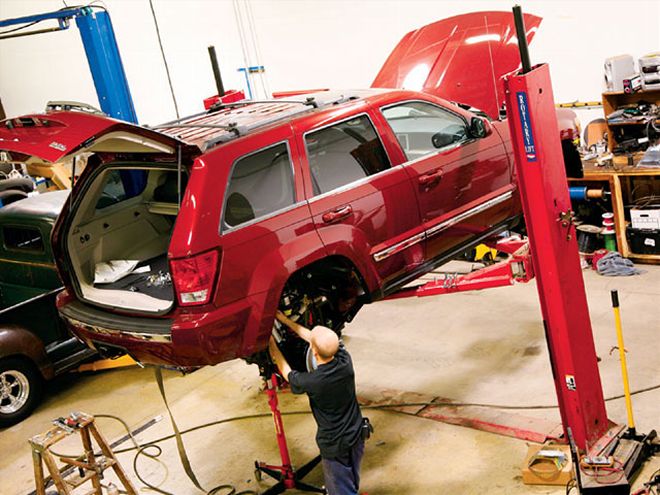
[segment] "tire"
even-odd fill
[[[9,189],[11,190],[0,191],[0,205],[3,206],[7,205],[20,200],[24,199],[28,197],[27,193],[23,191],[15,189]]]
[[[15,178],[0,180],[0,191],[11,190],[19,190],[28,193],[34,191],[35,185],[32,180],[27,178],[22,177],[20,178]]]
[[[0,361],[0,427],[7,427],[15,424],[28,417],[41,400],[43,389],[43,383],[42,378],[37,369],[29,362],[19,358],[7,358]]]

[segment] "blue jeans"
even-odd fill
[[[364,451],[364,442],[361,438],[351,449],[346,457],[342,459],[332,459],[322,458],[322,464],[324,475],[325,487],[329,495],[358,495],[360,476],[360,466]]]

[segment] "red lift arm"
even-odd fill
[[[464,275],[447,275],[442,279],[432,281],[422,285],[405,288],[386,297],[387,300],[417,296],[421,297],[485,289],[512,285],[527,282],[534,278],[534,274],[528,240],[517,237],[511,237],[485,243],[499,252],[507,253],[511,255],[509,259]]]

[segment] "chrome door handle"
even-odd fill
[[[346,205],[337,209],[323,214],[321,219],[326,223],[332,223],[344,219],[352,214],[352,209],[350,205]]]

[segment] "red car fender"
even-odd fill
[[[380,279],[374,267],[364,263],[362,258],[355,253],[361,250],[368,253],[370,247],[364,235],[359,230],[347,225],[336,225],[331,227],[333,242],[323,248],[317,239],[316,249],[309,249],[310,243],[299,237],[289,243],[283,245],[277,250],[261,258],[255,269],[249,297],[251,309],[251,313],[245,328],[241,349],[241,356],[248,356],[266,347],[270,336],[276,311],[279,305],[281,295],[285,284],[294,273],[329,256],[341,256],[353,265],[367,285],[366,289],[371,293],[378,288]],[[263,284],[267,280],[272,281],[267,290],[253,290],[258,288],[263,289]],[[319,237],[316,232],[311,232],[305,235]],[[288,260],[285,264],[280,263],[282,259]]]
[[[46,354],[43,341],[30,331],[18,325],[3,325],[0,329],[0,359],[16,356],[26,358],[36,366],[43,377],[48,380],[54,377],[54,370]]]
[[[244,329],[242,343],[240,349],[240,356],[246,357],[266,348],[271,334],[275,316],[275,312],[278,306],[281,292],[284,282],[279,286],[275,287],[271,290],[249,296],[250,305],[252,309]]]
[[[328,256],[342,256],[351,262],[359,272],[366,285],[366,289],[371,293],[378,289],[382,285],[382,280],[371,257],[365,254],[370,253],[373,247],[369,242],[364,233],[360,230],[351,225],[339,223],[334,225],[324,227],[323,232],[323,240]]]

